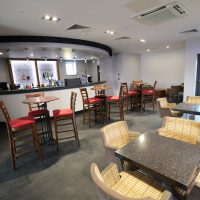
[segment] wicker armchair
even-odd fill
[[[175,105],[176,107],[176,103],[168,103],[167,99],[168,98],[165,97],[157,99],[158,109],[159,109],[160,117],[162,118],[166,116],[174,117],[178,117],[182,116],[182,113],[180,112],[171,110],[171,107],[172,109]]]
[[[158,129],[160,135],[164,136],[178,140],[188,143],[195,144],[199,144],[200,142],[200,123],[195,121],[186,119],[171,117],[165,117],[164,119],[162,128]]]
[[[110,162],[115,162],[120,170],[122,168],[121,163],[119,159],[114,155],[114,152],[118,149],[122,147],[128,143],[132,140],[138,137],[140,133],[136,132],[130,132],[128,129],[127,122],[125,121],[118,121],[105,126],[100,130],[102,138],[107,157]]]
[[[92,163],[90,169],[91,176],[95,184],[98,196],[100,200],[106,200],[110,199],[119,200],[158,200],[156,199],[163,200],[172,200],[172,196],[170,192],[167,191],[161,186],[153,179],[137,171],[126,173],[128,172],[123,172],[119,173],[116,164],[112,163],[105,168],[102,172],[100,172],[98,166],[94,163]]]
[[[187,96],[186,103],[193,104],[200,104],[200,96]]]

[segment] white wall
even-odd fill
[[[195,95],[196,81],[197,62],[197,54],[199,54],[200,52],[200,39],[191,39],[186,41],[186,58],[185,69],[184,86],[184,98],[186,98],[188,96],[193,96]]]
[[[8,71],[8,67],[7,60],[5,59],[0,59],[0,82],[6,82],[10,83],[10,80]]]
[[[184,82],[184,78],[185,58],[185,49],[181,49],[171,50],[166,51],[156,52],[151,52],[145,53],[141,55],[141,79],[145,81],[146,82],[153,84],[156,79],[158,81],[157,86],[157,88],[167,88],[171,86],[172,85],[178,85]]]

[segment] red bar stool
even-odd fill
[[[153,88],[145,89],[142,90],[141,105],[141,110],[145,111],[145,107],[146,103],[150,102],[151,103],[152,103],[153,110],[154,112],[155,96],[155,89],[157,82],[156,80],[154,83],[154,84]]]
[[[99,98],[94,98],[96,97],[90,98],[88,98],[88,96],[87,89],[85,88],[80,88],[81,96],[82,94],[83,106],[83,122],[84,124],[88,123],[89,127],[91,127],[91,122],[92,112],[91,112],[93,109],[95,117],[95,122],[97,119],[97,115],[100,115],[102,118],[102,100]]]
[[[43,104],[28,104],[29,108],[28,116],[30,116],[37,120],[41,121],[40,122],[41,127],[39,128],[37,125],[38,133],[39,131],[41,136],[42,134],[44,142],[45,140],[45,133],[46,135],[49,131],[49,127],[50,125],[48,121],[49,112],[46,108],[45,109]],[[42,92],[36,92],[38,93],[25,94],[26,98],[27,99],[35,97],[43,97],[44,95],[44,93]]]
[[[138,95],[137,91],[134,90],[130,91],[129,92],[127,82],[121,82],[121,87],[123,88],[124,94],[126,101],[127,105],[127,109],[128,111],[128,106],[130,101],[131,110],[133,110],[135,106],[136,107],[137,107]]]
[[[33,117],[29,117],[29,116],[11,120],[8,112],[3,102],[4,101],[0,101],[0,108],[2,111],[5,118],[8,132],[9,143],[11,155],[12,163],[12,165],[13,171],[16,167],[16,159],[22,156],[28,155],[29,154],[33,152],[33,151],[18,152],[20,151],[23,146],[30,144],[34,144],[35,151],[38,151],[41,160],[43,160],[44,159],[43,154],[40,147],[39,140],[37,133],[35,123],[36,125],[36,123]],[[31,133],[21,134],[16,133],[27,129],[31,129]]]
[[[60,140],[64,140],[68,139],[75,138],[76,142],[77,140],[79,145],[80,145],[77,128],[75,117],[75,105],[77,93],[76,93],[72,91],[71,93],[71,97],[70,108],[68,109],[62,109],[54,110],[53,113],[55,129],[56,141],[56,148],[58,153],[58,141]],[[59,138],[58,134],[63,133],[65,132],[73,132],[74,134],[75,135],[69,135],[71,136]],[[73,127],[70,129],[66,129],[64,130],[59,128],[63,127],[64,126],[69,126]],[[71,119],[71,122],[65,122],[69,119]],[[63,123],[60,123],[61,121],[66,121]]]
[[[107,113],[108,119],[110,119],[110,114],[112,113],[119,114],[120,118],[120,120],[124,120],[124,93],[123,88],[124,87],[120,86],[119,96],[111,96],[107,97],[107,108],[108,106],[107,110],[108,114]],[[111,107],[115,109],[113,109],[111,111]]]

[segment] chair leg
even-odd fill
[[[72,122],[74,130],[75,138],[78,142],[78,143],[80,147],[80,143],[78,133],[76,122],[74,115],[72,117]]]
[[[13,133],[8,132],[9,136],[9,142],[11,157],[12,165],[12,169],[15,170],[16,168],[16,160],[15,153],[16,153],[14,149],[14,143],[13,145],[14,139],[13,141],[13,136],[11,134]]]
[[[56,142],[56,151],[58,152],[59,151],[58,142],[58,130],[57,121],[58,120],[54,119],[55,132]]]
[[[39,155],[41,160],[45,159],[44,158],[44,156],[41,150],[40,143],[39,142],[38,135],[36,130],[36,126],[34,123],[32,126],[32,133],[35,139],[35,141]]]

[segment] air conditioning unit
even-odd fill
[[[133,19],[141,23],[149,25],[154,25],[162,23],[188,15],[188,13],[184,7],[178,2],[176,1],[174,1],[167,4],[140,14],[136,16],[133,17]]]

